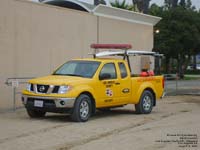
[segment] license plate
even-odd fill
[[[43,107],[43,101],[35,100],[34,102],[34,106],[37,107]]]

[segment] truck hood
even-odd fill
[[[83,84],[81,83],[86,82],[92,79],[88,78],[76,77],[71,76],[67,76],[53,75],[49,75],[51,76],[47,76],[33,79],[29,81],[29,83],[36,84],[52,85],[68,85]]]

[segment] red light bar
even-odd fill
[[[91,48],[100,49],[130,49],[133,47],[129,44],[91,44]]]

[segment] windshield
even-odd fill
[[[70,61],[68,62],[67,62],[54,72],[53,75],[61,75],[72,76],[76,76],[88,78],[92,78],[96,71],[100,63],[101,62],[91,61]]]

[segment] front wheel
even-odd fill
[[[88,95],[84,94],[81,94],[76,100],[75,104],[74,105],[73,111],[71,115],[72,120],[78,122],[84,122],[88,121],[88,120],[91,115],[92,110],[91,99]]]
[[[151,92],[147,90],[145,90],[142,94],[142,95],[138,104],[135,105],[135,109],[137,114],[147,114],[151,113],[153,106],[153,102],[154,98],[152,92]]]

